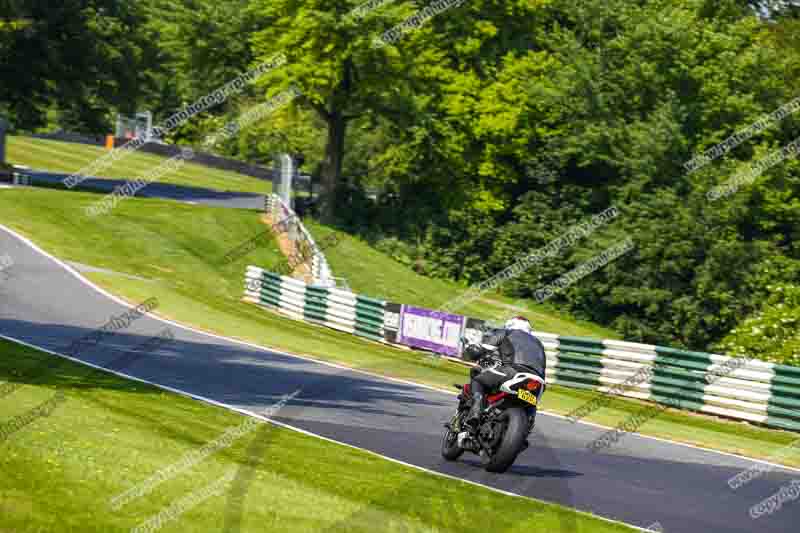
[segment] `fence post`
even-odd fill
[[[6,133],[8,129],[9,125],[7,121],[0,117],[0,166],[5,165],[5,158],[6,150],[5,152],[6,140]]]
[[[312,276],[314,280],[314,283],[318,283],[320,279],[320,260],[319,255],[315,249],[311,262],[311,268]]]
[[[294,208],[294,201],[292,192],[293,188],[293,184],[297,172],[295,163],[292,157],[288,154],[278,154],[275,158],[275,163],[273,171],[273,193],[277,195],[283,202],[288,207],[293,210]]]

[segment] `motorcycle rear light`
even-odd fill
[[[493,404],[508,396],[508,394],[504,392],[499,392],[499,393],[487,396],[487,400],[489,404]]]
[[[531,380],[527,382],[526,386],[527,390],[532,391],[537,390],[540,386],[539,382]]]

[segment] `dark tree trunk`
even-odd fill
[[[321,175],[322,198],[321,213],[322,221],[326,223],[334,222],[335,210],[336,190],[340,184],[341,178],[345,144],[347,121],[338,111],[330,114],[327,121],[328,129],[328,137],[326,145],[326,156]]]

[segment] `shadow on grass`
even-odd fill
[[[105,338],[97,346],[87,346],[76,355],[80,360],[103,366],[124,358],[128,363],[123,372],[258,412],[292,390],[303,390],[276,418],[344,441],[377,439],[376,447],[405,446],[405,420],[413,433],[418,422],[451,401],[428,399],[418,388],[400,383],[380,381],[345,370],[241,346],[217,344],[211,339],[198,340],[197,334],[176,329],[175,339],[148,352],[132,351],[153,335],[129,331],[119,332]],[[132,417],[162,436],[199,447],[207,443],[186,433],[188,429],[171,427],[157,414],[127,407],[125,400],[109,400],[89,393],[102,389],[137,395],[161,393],[160,389],[138,382],[121,379],[117,376],[55,356],[0,341],[0,352],[11,356],[0,358],[0,379],[18,386],[41,385],[74,394],[114,413]],[[248,495],[262,465],[271,459],[266,455],[272,447],[271,439],[278,429],[266,423],[258,428],[227,492],[223,530],[232,533],[240,531],[247,507],[263,502],[248,502]],[[376,517],[389,516],[404,528],[407,520],[411,523],[452,525],[453,516],[441,519],[429,511],[410,511],[404,507],[418,489],[413,483],[390,486],[371,494],[364,508],[346,521],[333,526],[329,531],[350,530],[354,527],[374,525]],[[83,328],[51,324],[37,324],[0,320],[0,329],[8,331],[37,331],[41,337],[38,342],[55,351],[69,345],[71,339],[84,337],[88,331]],[[377,431],[358,427],[352,420],[388,421],[395,428]],[[430,450],[430,456],[438,457],[438,448],[427,441],[418,445]],[[130,329],[147,329],[147,321],[143,320]],[[332,424],[321,424],[319,420],[331,420]]]

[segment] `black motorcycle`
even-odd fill
[[[483,466],[489,472],[501,473],[508,470],[522,451],[528,447],[527,439],[534,425],[538,403],[545,386],[545,380],[533,373],[519,372],[514,377],[501,384],[498,390],[485,396],[487,406],[481,414],[479,422],[475,429],[468,427],[465,423],[473,402],[470,384],[455,385],[461,392],[458,396],[459,403],[456,413],[446,425],[442,443],[442,455],[446,460],[455,461],[466,451],[479,455]],[[478,363],[483,369],[500,366],[502,362],[489,355],[482,357]],[[487,352],[495,347],[486,346]],[[471,376],[480,369],[472,370]]]

